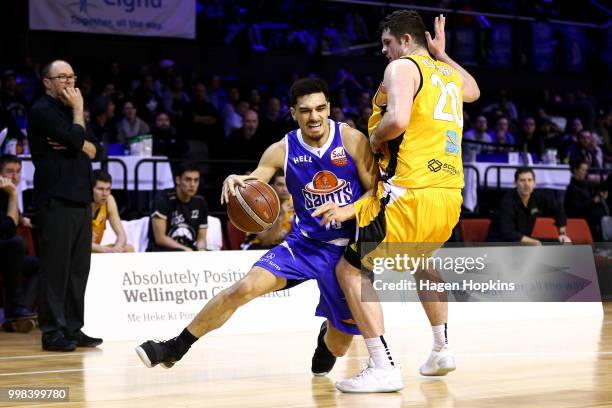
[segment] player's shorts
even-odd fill
[[[288,282],[286,289],[311,279],[316,279],[320,292],[320,300],[314,315],[328,318],[335,328],[345,333],[359,335],[360,332],[356,324],[349,323],[344,320],[352,320],[352,316],[344,295],[337,280],[335,272],[336,265],[345,251],[345,246],[339,246],[307,238],[298,232],[291,232],[283,243],[272,248],[253,265],[263,268],[275,275],[286,278]]]
[[[344,258],[353,266],[361,269],[362,263],[369,270],[366,260],[374,256],[394,257],[398,251],[413,251],[410,256],[428,256],[448,240],[459,219],[462,201],[461,189],[447,188],[432,188],[408,189],[395,186],[387,182],[379,181],[376,197],[366,197],[355,202],[355,210],[357,225],[356,241],[347,246]]]

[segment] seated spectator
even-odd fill
[[[560,129],[554,121],[549,117],[544,116],[539,118],[537,124],[537,131],[542,137],[544,141],[545,148],[550,149],[555,149],[558,153],[557,157],[561,159],[564,157],[560,155],[560,146],[561,134]]]
[[[479,115],[476,119],[476,123],[474,128],[467,131],[463,134],[463,139],[486,143],[492,143],[493,141],[491,137],[488,133],[488,125],[487,118],[483,115]],[[477,144],[466,143],[463,150],[464,161],[472,161],[475,159],[475,155],[481,153],[488,153],[489,147]]]
[[[372,107],[370,106],[366,106],[361,108],[360,109],[360,114],[356,120],[355,124],[356,124],[358,130],[362,132],[364,135],[368,134],[368,123],[369,119],[372,114]]]
[[[559,233],[558,242],[571,242],[566,233],[566,217],[562,207],[551,197],[535,189],[535,174],[531,168],[525,167],[518,169],[515,173],[515,184],[516,188],[508,192],[502,199],[495,213],[489,235],[489,241],[508,242],[519,242],[529,245],[541,245],[541,241],[530,236],[538,216],[555,218]]]
[[[255,111],[259,114],[261,110],[262,99],[261,94],[258,88],[256,87],[255,87],[250,90],[249,95],[250,95],[248,100],[249,102],[250,108]]]
[[[140,116],[148,123],[152,123],[157,113],[163,110],[163,102],[155,87],[154,77],[143,68],[144,72],[140,86],[134,90],[133,97]]]
[[[118,138],[119,143],[128,144],[130,138],[142,135],[150,134],[150,126],[137,116],[137,110],[135,104],[129,100],[125,102],[123,109],[123,119],[117,124]]]
[[[134,252],[134,247],[127,243],[127,238],[120,219],[117,205],[114,198],[111,194],[112,178],[106,171],[100,170],[96,170],[93,174],[94,185],[93,190],[92,217],[92,252],[97,253],[111,253]],[[106,246],[100,245],[103,237],[108,219],[117,238],[114,244]]]
[[[603,152],[606,158],[606,161],[612,161],[612,139],[611,135],[612,127],[612,110],[610,111],[600,111],[597,117],[596,122],[595,131],[600,137],[602,141],[603,145]]]
[[[569,151],[570,147],[578,142],[580,132],[584,129],[581,120],[576,118],[571,121],[571,127],[568,133],[563,136],[559,144],[559,155],[564,162],[568,162]]]
[[[208,83],[207,92],[209,101],[215,108],[219,112],[223,112],[228,102],[228,97],[225,90],[224,90],[221,76],[217,75],[213,75]]]
[[[12,155],[5,155],[0,157],[0,177],[3,177],[12,181],[15,186],[19,186],[21,181],[22,162],[20,158],[16,156]],[[19,212],[18,226],[23,226],[28,228],[32,228],[32,224],[30,219]]]
[[[222,113],[224,125],[224,134],[227,139],[233,130],[241,128],[243,124],[242,117],[248,109],[248,102],[240,100],[240,91],[236,86],[229,89],[229,96],[228,103],[226,104]]]
[[[170,117],[166,112],[161,112],[156,115],[155,124],[152,130],[153,144],[153,154],[159,156],[166,156],[171,159],[176,159],[182,156],[187,150],[186,142],[178,135],[176,128],[172,126]]]
[[[597,168],[604,168],[604,156],[603,151],[601,145],[601,140],[598,134],[594,132],[591,132],[591,137],[589,145],[589,149],[591,153],[592,157],[592,167]]]
[[[583,130],[579,132],[578,141],[571,145],[567,151],[567,155],[569,163],[585,162],[591,167],[600,167],[595,165],[593,156],[593,152],[591,149],[591,132],[587,130]]]
[[[502,116],[497,120],[496,125],[496,129],[490,133],[492,139],[494,143],[502,144],[507,145],[512,145],[516,144],[516,140],[513,135],[509,131],[509,126],[508,119]],[[512,150],[508,146],[508,148],[503,147],[499,147],[495,150],[502,152],[507,152]]]
[[[26,115],[28,108],[28,102],[24,95],[21,93],[17,83],[17,77],[15,71],[8,69],[3,72],[0,90],[0,106],[10,117],[12,122],[16,127],[15,131],[25,134],[26,124]]]
[[[534,117],[525,117],[522,122],[521,131],[521,136],[520,143],[522,146],[522,150],[530,153],[534,153],[539,161],[541,161],[544,154],[544,141],[540,133],[536,132],[536,123]]]
[[[341,107],[337,106],[332,106],[331,109],[330,115],[330,119],[334,120],[336,122],[345,122],[346,118],[346,117],[343,112]]]
[[[106,152],[109,144],[118,143],[117,132],[117,128],[113,120],[114,116],[115,105],[110,98],[103,96],[99,96],[93,100],[90,112],[91,114],[91,119],[89,122],[89,127],[96,138],[104,147]]]
[[[515,122],[518,118],[518,111],[514,103],[509,99],[507,91],[504,89],[500,89],[498,93],[498,99],[484,108],[483,111],[487,114],[495,111],[499,111],[511,120]]]
[[[177,123],[182,123],[183,118],[190,101],[190,98],[184,90],[184,84],[181,75],[173,76],[170,86],[162,95],[165,110],[172,118]]]
[[[244,126],[240,129],[234,130],[230,136],[228,147],[225,149],[226,153],[225,156],[244,160],[260,157],[266,147],[272,142],[280,140],[285,135],[280,135],[277,140],[272,140],[267,137],[262,132],[259,125],[259,117],[256,111],[248,110],[243,119]]]
[[[149,233],[149,246],[148,251],[191,251],[206,250],[206,234],[207,228],[208,206],[204,198],[197,194],[200,181],[200,173],[197,166],[193,164],[183,164],[175,178],[176,188],[159,192],[155,200]]]
[[[215,107],[208,100],[207,89],[203,83],[197,82],[193,87],[193,97],[188,106],[185,113],[186,127],[187,130],[186,137],[189,147],[190,158],[194,160],[203,160],[208,159],[210,151],[225,144],[225,139],[223,136],[223,130],[219,114]]]
[[[242,249],[266,249],[271,248],[283,242],[285,238],[291,230],[295,214],[291,197],[287,188],[284,173],[280,170],[275,173],[270,182],[270,184],[276,192],[281,203],[279,215],[274,224],[267,230],[260,233],[252,234],[247,235],[245,242],[241,245]]]
[[[588,182],[588,162],[576,162],[571,164],[572,177],[565,194],[564,207],[567,216],[573,218],[581,218],[587,221],[594,236],[598,240],[602,239],[601,230],[601,218],[610,213],[606,202],[608,195],[608,191],[596,189]]]
[[[267,102],[261,125],[262,130],[271,143],[280,139],[288,132],[290,127],[282,113],[282,106],[279,98],[275,97],[271,97]]]
[[[1,262],[0,273],[3,279],[6,297],[5,320],[2,326],[7,331],[30,332],[36,324],[36,315],[32,310],[36,298],[38,274],[38,258],[26,255],[26,243],[22,237],[16,235],[16,231],[20,218],[17,201],[17,185],[19,181],[21,166],[20,159],[14,156],[5,156],[0,159],[0,256]],[[18,172],[12,171],[18,167]]]

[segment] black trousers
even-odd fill
[[[12,238],[0,240],[0,258],[2,262],[0,269],[2,275],[6,296],[6,306],[5,315],[9,318],[14,317],[20,307],[25,307],[22,296],[22,274],[24,262],[26,255],[26,245],[24,239],[18,236]]]
[[[50,199],[39,207],[37,214],[40,248],[40,269],[39,302],[38,312],[40,329],[44,335],[59,331],[76,332],[84,326],[84,297],[90,268],[92,231],[91,226],[91,204],[83,204],[73,203],[59,199]]]

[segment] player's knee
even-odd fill
[[[227,301],[234,304],[240,305],[246,303],[254,298],[254,285],[247,279],[243,279],[232,285],[228,290],[227,297]]]
[[[336,266],[335,270],[336,276],[342,288],[350,286],[351,282],[355,280],[355,279],[359,280],[359,273],[355,274],[350,265],[347,261],[342,258],[340,262]]]

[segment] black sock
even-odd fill
[[[176,346],[177,346],[179,353],[183,354],[199,339],[189,332],[186,327],[177,338]]]
[[[444,323],[444,330],[445,344],[448,345],[448,341],[447,328],[447,323]]]

